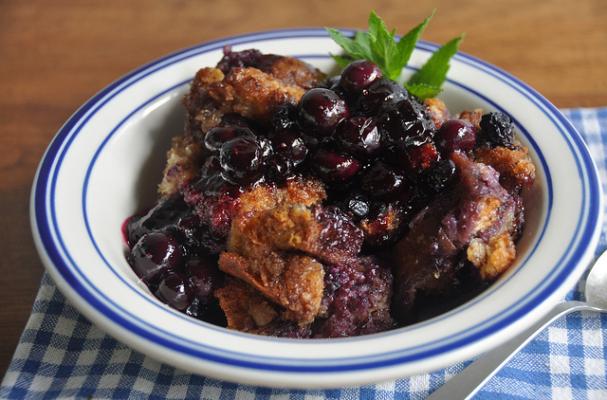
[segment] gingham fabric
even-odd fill
[[[245,386],[190,374],[158,362],[121,344],[90,323],[70,305],[48,277],[44,276],[31,315],[0,388],[0,398],[132,398],[172,399],[197,398],[226,400],[235,399],[392,399],[422,399],[464,368],[467,363],[460,363],[444,370],[374,385],[330,390],[287,390]],[[607,399],[607,315],[576,313],[556,321],[513,358],[477,395],[477,399]],[[607,182],[607,108],[565,110],[566,114],[584,136],[601,172],[603,182]],[[606,232],[604,228],[597,254],[607,247]],[[573,290],[568,298],[580,298],[579,291]]]

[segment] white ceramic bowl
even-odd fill
[[[529,217],[515,266],[484,293],[452,311],[419,324],[374,335],[346,339],[314,340],[275,339],[231,331],[194,320],[159,303],[137,279],[125,260],[120,228],[125,218],[155,201],[155,191],[171,136],[182,131],[184,115],[181,100],[198,68],[213,65],[220,59],[223,45],[232,45],[236,50],[254,47],[266,52],[300,57],[326,71],[335,68],[327,53],[340,51],[321,29],[264,32],[219,40],[180,51],[137,69],[108,86],[83,105],[62,127],[47,150],[36,174],[31,201],[31,219],[36,245],[46,267],[62,292],[84,315],[119,340],[156,359],[196,373],[244,383],[289,387],[333,387],[384,380],[434,370],[471,357],[498,345],[531,324],[575,284],[589,262],[600,231],[602,202],[596,169],[578,133],[553,105],[518,79],[482,61],[461,53],[455,56],[442,97],[453,112],[479,107],[505,111],[514,118],[521,139],[529,148],[538,167],[537,185],[529,196]],[[428,43],[419,43],[410,65],[419,66],[436,47]]]

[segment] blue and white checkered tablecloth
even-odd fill
[[[119,343],[86,320],[59,292],[49,277],[45,275],[33,307],[32,314],[23,333],[0,389],[0,398],[132,398],[174,399],[195,398],[228,400],[233,399],[393,399],[424,398],[468,364],[461,363],[440,371],[373,385],[329,390],[287,390],[245,386],[190,374],[158,362]],[[576,313],[556,321],[513,358],[476,396],[480,399],[607,399],[607,315]],[[566,114],[585,137],[602,176],[602,182],[607,182],[607,108],[566,110]],[[606,229],[604,229],[598,251],[607,248]],[[577,290],[570,293],[569,298],[580,298]]]

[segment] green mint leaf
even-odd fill
[[[361,31],[357,31],[355,34],[354,40],[360,47],[362,51],[369,56],[372,54],[370,46],[370,41],[368,32]]]
[[[402,36],[397,46],[398,56],[397,55],[399,65],[402,65],[401,69],[406,66],[409,60],[417,42],[421,36],[426,27],[436,12],[436,8],[432,12],[423,22],[412,29],[406,34]]]
[[[387,30],[384,23],[377,15],[374,11],[371,11],[368,20],[368,32],[367,36],[369,40],[369,47],[371,51],[372,56],[375,60],[383,65],[383,41],[380,41],[381,32],[383,27],[383,30]]]
[[[390,37],[385,39],[388,41],[387,48],[385,63],[385,68],[388,72],[391,79],[396,80],[400,75],[405,64],[400,64],[398,54],[397,42],[395,38],[396,32],[394,29],[390,34]]]
[[[422,83],[406,83],[405,87],[409,92],[411,94],[421,99],[431,98],[432,97],[436,97],[441,91],[441,86],[434,86]]]
[[[395,79],[400,75],[400,70],[395,63],[394,55],[396,52],[396,45],[394,37],[395,31],[390,32],[382,19],[373,11],[370,14],[368,22],[368,33],[370,48],[373,57],[372,61],[376,63],[388,78]]]
[[[337,30],[332,28],[325,28],[333,40],[341,47],[342,47],[347,54],[354,59],[364,59],[368,57],[365,51],[360,45],[360,44],[350,38],[347,37]]]
[[[463,35],[453,39],[438,49],[416,73],[412,76],[408,82],[410,86],[421,84],[431,87],[440,88],[444,82],[450,66],[449,62],[452,56],[457,52],[460,43],[463,38]],[[429,96],[417,96],[423,99]]]

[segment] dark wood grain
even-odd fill
[[[28,316],[43,269],[33,245],[29,227],[28,202],[30,187],[38,161],[56,131],[75,109],[94,93],[116,78],[139,65],[177,49],[222,36],[267,29],[308,26],[364,27],[369,10],[373,8],[400,32],[418,22],[436,6],[438,11],[425,36],[427,40],[443,42],[461,32],[467,32],[462,50],[506,69],[533,86],[559,107],[607,105],[607,2],[602,0],[542,1],[490,1],[472,0],[450,1],[331,1],[309,0],[298,2],[261,0],[219,1],[138,1],[118,2],[96,1],[0,1],[0,150],[0,226],[2,230],[0,242],[0,372],[6,367]]]

